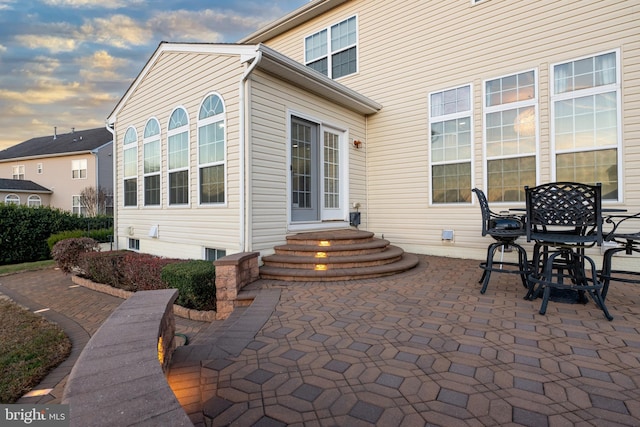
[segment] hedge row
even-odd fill
[[[50,250],[46,240],[53,234],[68,230],[80,229],[85,230],[112,227],[112,221],[111,217],[103,217],[87,218],[58,209],[45,206],[37,207],[0,203],[0,264],[9,264],[38,261],[50,259]]]

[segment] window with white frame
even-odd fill
[[[357,18],[353,16],[330,27],[315,33],[305,38],[305,64],[310,67],[334,79],[357,72]]]
[[[168,128],[168,177],[169,205],[184,205],[189,203],[189,146],[188,123],[188,117],[184,108],[178,107],[173,112],[170,117]]]
[[[140,250],[140,239],[128,238],[128,249],[137,251]]]
[[[79,195],[73,195],[72,198],[72,213],[79,215],[85,215],[86,213],[86,207],[83,206],[81,200],[81,196]]]
[[[42,174],[43,172],[43,163],[37,163],[37,174]]]
[[[198,154],[199,176],[199,204],[225,203],[225,110],[223,100],[217,95],[213,94],[206,97],[200,108],[198,119]]]
[[[226,250],[213,248],[205,248],[205,260],[208,261],[214,261],[218,259],[226,256]]]
[[[87,159],[77,159],[72,161],[72,179],[87,179]]]
[[[12,173],[12,179],[17,180],[24,180],[25,178],[25,166],[23,165],[14,165],[12,168],[13,172]]]
[[[33,207],[37,207],[42,205],[41,197],[37,195],[31,195],[28,197],[27,204],[28,206]]]
[[[125,134],[123,142],[123,162],[124,180],[123,184],[124,192],[124,206],[137,206],[137,133],[134,127],[129,127]]]
[[[20,205],[20,198],[18,195],[14,194],[9,194],[7,195],[6,195],[4,200],[5,204],[11,204]]]
[[[429,123],[431,139],[430,144],[431,192],[431,199],[433,204],[467,203],[471,201],[471,161],[472,129],[471,84],[429,94]]]
[[[531,70],[485,81],[485,123],[484,130],[487,182],[487,197],[490,202],[505,202],[524,201],[524,186],[536,186],[536,146],[537,124],[537,101],[536,72]]]
[[[619,200],[619,164],[618,159],[620,147],[620,87],[618,50],[552,65],[552,77],[553,81],[551,98],[552,118],[552,131],[556,180],[589,183],[601,183],[603,199]]]
[[[152,118],[146,124],[143,136],[143,159],[144,163],[143,167],[144,179],[144,206],[158,206],[162,203],[160,202],[161,186],[161,157],[160,134],[160,127],[159,123],[156,119]]]

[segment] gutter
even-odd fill
[[[248,241],[248,224],[246,219],[248,216],[246,212],[246,185],[247,181],[246,177],[247,149],[247,140],[246,136],[247,132],[246,117],[248,110],[248,101],[246,98],[248,79],[250,75],[258,65],[262,59],[262,52],[258,50],[252,63],[245,70],[240,81],[239,96],[239,162],[240,160],[239,168],[240,182],[239,186],[240,196],[240,252],[243,252],[251,246]]]
[[[115,244],[115,248],[118,249],[118,231],[116,194],[117,194],[117,189],[116,184],[117,180],[116,157],[116,140],[115,131],[113,127],[114,125],[106,121],[105,125],[106,129],[113,135],[112,148],[113,174],[112,178],[113,180],[112,200],[113,208],[113,244]]]

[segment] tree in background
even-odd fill
[[[90,186],[85,188],[81,191],[80,198],[80,203],[83,209],[85,216],[94,217],[98,215],[102,215],[106,213],[107,198],[107,194],[104,188]]]

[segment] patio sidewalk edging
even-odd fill
[[[71,426],[101,426],[146,424],[180,426],[189,426],[193,425],[168,383],[165,374],[168,370],[175,345],[175,319],[172,306],[179,292],[174,289],[138,291],[121,304],[106,320],[88,342],[73,367],[64,390],[62,404],[70,404]]]

